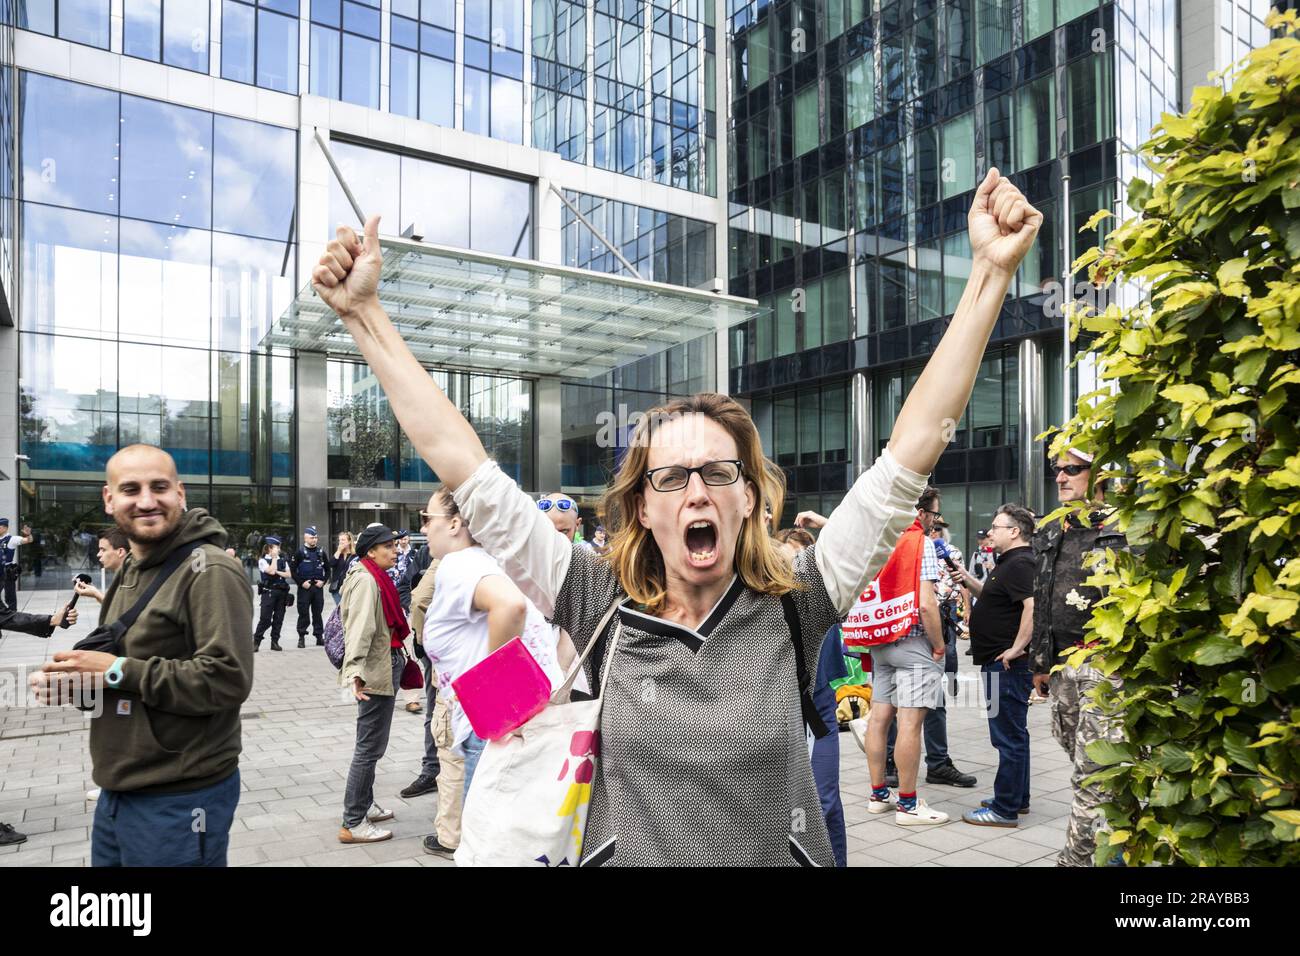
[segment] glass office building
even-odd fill
[[[261,536],[276,530],[293,538],[308,524],[357,531],[372,519],[412,528],[437,480],[396,426],[381,387],[355,353],[309,336],[293,318],[323,243],[356,217],[316,138],[319,133],[363,209],[382,216],[381,232],[450,250],[440,277],[467,309],[513,261],[543,266],[533,280],[561,282],[563,292],[509,321],[566,330],[567,359],[465,318],[475,343],[500,342],[501,363],[431,335],[420,357],[502,466],[528,491],[570,490],[590,509],[626,434],[610,423],[677,394],[717,387],[715,335],[699,331],[640,344],[631,330],[581,332],[564,308],[588,308],[576,269],[608,273],[613,292],[706,308],[726,287],[717,264],[726,258],[719,88],[725,88],[725,35],[711,0],[0,0],[0,361],[12,386],[0,410],[0,512],[36,528],[23,586],[66,586],[66,571],[93,565],[93,533],[105,523],[100,491],[107,458],[132,441],[161,445],[175,457],[191,503],[216,513],[250,563]],[[650,324],[656,307],[606,317]],[[503,287],[507,309],[519,291]]]
[[[792,509],[829,510],[886,441],[895,413],[951,315],[970,267],[964,214],[981,171],[998,164],[1047,215],[1040,243],[1013,283],[971,401],[935,474],[960,547],[1002,500],[1044,503],[1047,480],[1036,434],[1057,421],[1078,384],[1064,377],[1057,283],[1069,258],[1101,234],[1076,235],[1096,208],[1119,209],[1136,161],[1124,154],[1180,96],[1180,22],[1208,0],[999,0],[0,0],[0,367],[11,387],[0,407],[0,514],[31,523],[41,537],[23,560],[55,586],[88,561],[86,531],[103,525],[100,491],[106,458],[133,440],[160,444],[175,456],[192,504],[212,509],[250,561],[260,534],[317,526],[355,531],[372,519],[410,528],[437,480],[396,427],[381,387],[305,288],[323,242],[356,217],[317,139],[325,143],[364,212],[379,214],[398,266],[392,302],[422,362],[471,421],[493,456],[530,492],[568,490],[590,511],[639,412],[672,396],[718,388],[751,406],[770,455],[787,471]],[[1258,10],[1250,13],[1223,41],[1257,40]],[[696,315],[671,336],[663,316]],[[402,242],[438,250],[422,258]]]
[[[730,389],[751,399],[765,441],[789,476],[790,508],[833,508],[857,471],[884,447],[900,405],[952,316],[971,266],[965,219],[975,186],[991,165],[1008,174],[1046,216],[1039,240],[1011,286],[968,407],[934,473],[955,542],[964,550],[1003,501],[1049,506],[1043,446],[1034,436],[1062,419],[1065,387],[1076,395],[1078,383],[1065,381],[1059,292],[1064,265],[1103,234],[1078,230],[1098,208],[1115,211],[1136,164],[1121,152],[1138,144],[1163,111],[1178,109],[1178,5],[1171,0],[892,0],[873,5],[869,0],[733,0],[729,3],[730,71],[729,281],[732,293],[755,297],[772,311],[732,331]]]

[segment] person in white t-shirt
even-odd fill
[[[486,552],[475,542],[449,493],[439,491],[430,500],[429,511],[423,514],[430,553],[438,561],[433,597],[426,613],[422,641],[438,676],[438,695],[445,698],[450,710],[454,752],[465,756],[465,792],[470,789],[475,768],[486,742],[474,733],[451,685],[455,679],[518,635],[555,687],[564,680],[556,655],[555,635],[543,616]]]

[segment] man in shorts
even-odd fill
[[[871,647],[873,678],[872,700],[867,733],[867,753],[873,789],[867,807],[869,813],[880,814],[894,807],[896,824],[904,826],[938,825],[948,822],[948,814],[930,808],[915,793],[921,753],[922,727],[929,709],[941,702],[943,673],[946,652],[935,585],[939,578],[938,558],[929,534],[938,515],[938,490],[928,486],[918,501],[918,516],[923,534],[918,592],[919,620],[900,641]],[[900,781],[896,797],[886,783],[886,753],[889,728],[896,716],[898,727],[894,755]]]

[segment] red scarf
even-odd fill
[[[385,622],[390,631],[392,648],[401,647],[410,629],[401,605],[399,596],[396,588],[386,571],[382,570],[369,558],[362,558],[361,562],[375,580],[379,587]]]
[[[891,643],[904,638],[919,619],[919,596],[920,572],[926,536],[918,519],[902,533],[892,554],[874,581],[869,584],[841,626],[845,647],[851,649]]]

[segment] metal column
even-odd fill
[[[1018,479],[1021,501],[1036,514],[1043,514],[1045,478],[1043,449],[1036,438],[1045,428],[1044,354],[1041,342],[1033,338],[1020,341],[1018,359],[1019,378],[1018,441],[1019,460]]]

